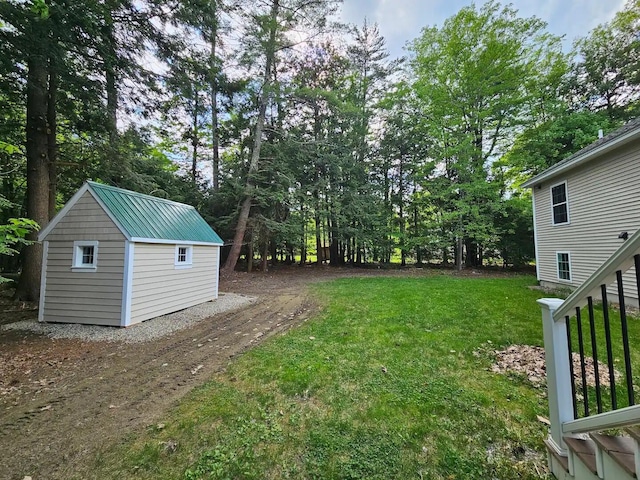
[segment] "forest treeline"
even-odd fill
[[[5,0],[0,3],[0,208],[0,246],[21,236],[14,218],[26,217],[44,226],[87,178],[194,205],[230,246],[225,268],[234,269],[243,246],[250,257],[329,260],[331,264],[399,261],[477,266],[489,261],[518,266],[533,259],[531,200],[519,187],[521,182],[595,140],[601,128],[606,133],[637,114],[640,85],[640,0],[630,0],[614,18],[575,41],[572,52],[563,52],[562,39],[549,33],[541,19],[521,17],[513,7],[494,2],[465,7],[440,26],[425,27],[419,37],[408,43],[405,58],[391,58],[376,24],[340,25],[334,21],[340,1],[328,0]],[[3,270],[22,268],[17,297],[34,300],[38,293],[42,246],[34,241],[18,256],[2,258]]]

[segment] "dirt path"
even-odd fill
[[[341,277],[389,275],[394,276],[425,275],[423,270],[395,271],[299,267],[291,267],[271,273],[237,274],[221,280],[220,291],[258,296],[258,301],[243,309],[223,313],[156,341],[139,344],[85,342],[74,340],[54,340],[26,332],[0,331],[0,479],[64,479],[74,476],[91,478],[87,469],[102,447],[122,441],[125,437],[160,421],[165,412],[193,388],[207,381],[213,373],[223,370],[232,358],[270,337],[298,325],[317,311],[308,294],[308,284]],[[36,312],[27,310],[1,317],[0,324],[36,316]]]
[[[211,374],[225,368],[230,359],[273,335],[300,324],[315,311],[307,292],[309,283],[345,276],[364,275],[380,275],[378,271],[290,268],[275,273],[237,274],[221,281],[220,290],[257,296],[258,302],[242,309],[221,314],[159,340],[142,344],[101,343],[72,340],[55,340],[24,332],[0,331],[0,479],[23,479],[26,475],[38,479],[66,479],[83,471],[103,446],[121,441],[126,435],[157,422],[168,409],[193,388],[205,382]],[[15,320],[36,314],[22,311]],[[5,315],[2,323],[10,322]]]
[[[206,381],[212,373],[223,369],[233,357],[268,337],[298,324],[310,315],[312,308],[302,282],[276,292],[267,282],[268,278],[255,276],[249,283],[233,279],[220,290],[256,294],[260,289],[259,301],[243,309],[224,313],[158,341],[132,345],[82,342],[69,340],[54,340],[26,333],[0,332],[0,350],[3,360],[13,367],[1,370],[11,378],[1,379],[6,387],[0,401],[0,479],[22,479],[28,475],[36,479],[62,479],[77,474],[102,445],[118,442],[128,433],[153,423],[172,405],[194,387]]]

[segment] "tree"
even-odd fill
[[[575,48],[581,59],[574,65],[573,86],[578,102],[593,111],[605,110],[610,119],[628,119],[637,113],[637,102],[640,97],[640,38],[637,33],[640,26],[640,0],[629,0],[622,11],[618,12],[612,21],[601,25],[592,30],[589,35],[576,41]]]
[[[422,35],[410,46],[413,53],[412,65],[415,81],[414,86],[429,118],[427,133],[433,141],[431,153],[445,182],[440,182],[440,195],[450,223],[450,228],[456,239],[456,261],[459,269],[462,265],[463,244],[468,266],[482,263],[482,245],[490,239],[492,219],[502,187],[492,181],[489,168],[492,161],[504,151],[518,130],[531,121],[531,93],[526,86],[535,85],[541,62],[547,58],[546,52],[557,52],[559,39],[544,33],[545,24],[536,18],[522,19],[512,7],[502,7],[494,2],[489,2],[479,9],[473,6],[463,8],[440,28],[433,27],[424,29]]]
[[[315,33],[326,25],[326,20],[337,3],[333,0],[322,0],[311,2],[304,0],[269,0],[268,11],[257,10],[250,13],[249,31],[245,37],[247,44],[247,60],[253,63],[257,61],[262,65],[261,86],[257,101],[257,113],[253,129],[251,154],[247,170],[245,196],[241,203],[232,246],[224,267],[224,271],[233,271],[237,262],[244,239],[252,203],[254,198],[255,178],[260,166],[260,157],[266,118],[267,108],[273,99],[273,89],[277,71],[278,53],[298,43],[287,38],[286,33],[295,28]]]

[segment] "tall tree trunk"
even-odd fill
[[[52,55],[49,60],[49,77],[48,94],[47,113],[48,135],[48,169],[49,183],[48,206],[48,214],[50,220],[56,214],[57,185],[57,153],[58,149],[57,142],[57,104],[58,76],[55,59]]]
[[[119,138],[117,126],[118,95],[117,74],[116,69],[117,57],[116,40],[114,34],[114,25],[111,13],[112,5],[107,5],[105,15],[105,27],[104,32],[106,48],[103,59],[106,84],[106,89],[107,103],[106,107],[107,113],[107,129],[109,141],[107,156],[105,159],[109,180],[113,183],[118,184],[123,177],[124,165],[120,165],[119,144]]]
[[[27,182],[27,216],[38,223],[43,229],[49,221],[49,173],[48,156],[49,150],[47,116],[48,75],[47,68],[47,57],[44,52],[44,47],[39,45],[34,48],[40,50],[31,54],[27,61],[28,73],[27,77],[26,132]],[[35,301],[39,300],[40,277],[42,266],[42,244],[34,243],[24,248],[22,270],[15,295],[17,299],[28,301]],[[26,237],[34,242],[37,238],[37,233],[33,232]],[[40,38],[46,39],[46,34]]]
[[[279,0],[273,0],[270,15],[270,24],[269,40],[266,50],[266,59],[264,72],[263,85],[259,98],[259,110],[254,133],[253,146],[249,168],[247,176],[245,198],[242,204],[231,249],[223,270],[229,272],[234,270],[239,256],[246,229],[253,197],[253,178],[258,170],[267,105],[270,96],[272,69],[275,60],[276,46],[277,23],[279,11]]]
[[[211,45],[210,64],[211,115],[212,131],[212,173],[213,191],[219,191],[219,142],[218,119],[218,81],[217,52],[218,16],[218,1],[212,0],[210,4],[212,11],[211,20],[212,20],[210,41]]]
[[[199,136],[198,124],[199,108],[199,97],[197,89],[195,84],[193,85],[194,103],[194,108],[192,122],[193,120],[192,129],[192,154],[191,177],[193,183],[195,184],[197,181],[198,168],[197,168]]]

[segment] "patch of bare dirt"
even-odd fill
[[[425,275],[429,271],[420,269],[395,270],[318,267],[283,267],[272,272],[234,273],[220,278],[220,291],[258,296],[257,302],[245,308],[221,314],[158,340],[141,344],[105,343],[58,339],[17,331],[0,331],[0,475],[0,479],[22,479],[26,476],[41,479],[90,478],[89,465],[103,447],[121,441],[128,435],[155,423],[190,390],[206,381],[213,373],[223,370],[234,357],[273,335],[281,334],[305,321],[317,310],[307,294],[310,283],[343,277],[388,275],[392,276]],[[10,303],[8,294],[0,299],[0,309],[4,309],[0,324],[37,317],[34,305]]]

